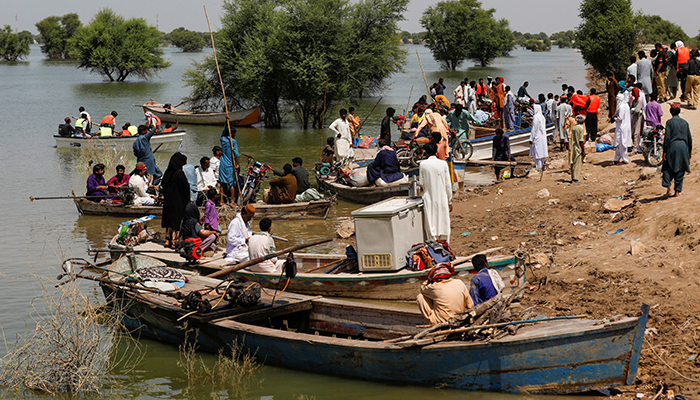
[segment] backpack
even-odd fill
[[[451,262],[456,258],[448,243],[440,243],[433,241],[425,243],[421,243],[414,245],[409,249],[407,258],[408,262],[408,268],[414,270],[422,270],[431,268],[437,264],[445,262]]]

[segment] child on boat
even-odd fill
[[[204,228],[210,230],[220,232],[219,223],[219,216],[214,201],[217,195],[217,190],[214,188],[209,188],[207,191],[207,202],[205,203],[204,218]]]

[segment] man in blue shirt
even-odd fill
[[[478,273],[471,278],[471,282],[470,295],[475,305],[480,304],[495,296],[502,291],[505,286],[497,272],[489,270],[486,256],[482,254],[478,254],[472,258],[472,264],[474,268]]]
[[[146,165],[147,173],[153,177],[151,184],[155,186],[159,184],[163,174],[157,165],[155,159],[151,146],[150,140],[157,130],[153,129],[149,130],[148,126],[142,125],[138,127],[138,136],[133,144],[133,152],[137,159],[137,163],[141,162]]]

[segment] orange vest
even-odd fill
[[[680,70],[679,66],[688,62],[690,55],[689,49],[686,47],[681,47],[677,49],[677,70]]]
[[[586,109],[587,113],[592,113],[597,114],[599,109],[600,101],[601,101],[600,97],[594,94],[589,96],[590,102],[589,106],[587,110]]]
[[[166,133],[171,133],[173,130],[172,126],[171,128],[165,128],[163,132]]]
[[[120,136],[124,137],[129,136],[131,136],[131,133],[127,130],[129,129],[125,129],[121,132]]]
[[[101,124],[109,124],[114,125],[115,123],[115,118],[111,114],[106,116],[102,119]]]
[[[575,110],[573,109],[577,106],[584,107],[587,99],[585,96],[574,94],[571,99],[572,111],[575,115],[586,115],[586,110],[581,111],[577,114]]]

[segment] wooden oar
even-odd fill
[[[36,197],[30,196],[30,201],[39,200],[43,200],[66,199],[97,199],[110,198],[115,196],[113,195],[96,195],[94,196],[64,196],[42,197]]]
[[[231,148],[231,158],[234,170],[233,173],[234,177],[233,177],[236,184],[236,188],[238,189],[238,196],[240,201],[242,194],[240,189],[240,185],[236,171],[236,161],[233,154],[233,144],[231,134],[231,129],[227,102],[224,85],[219,66],[218,61],[213,34],[205,5],[204,7],[203,5],[212,43],[212,48],[218,75],[220,81],[222,93],[224,101],[225,108],[226,120],[228,131],[228,135]]]
[[[319,239],[306,243],[290,247],[265,256],[228,267],[208,275],[207,277],[215,278],[229,274],[229,273],[237,271],[272,258],[305,248],[328,242],[334,240],[334,237],[327,237],[325,238]],[[230,263],[225,265],[231,265]]]

